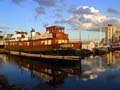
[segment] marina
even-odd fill
[[[120,1],[106,0],[70,0],[0,0],[0,90],[120,90],[120,13],[119,6]]]

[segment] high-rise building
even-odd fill
[[[116,38],[116,42],[120,42],[120,31],[116,31],[116,36],[115,34]]]
[[[116,26],[112,25],[113,24],[108,24],[106,28],[104,29],[106,29],[105,32],[105,39],[107,44],[114,43],[116,40]]]

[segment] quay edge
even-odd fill
[[[35,53],[29,52],[30,53],[26,52],[18,51],[13,51],[5,49],[4,52],[10,54],[18,56],[30,58],[34,58],[41,59],[41,58],[46,59],[52,59],[61,61],[65,60],[63,61],[78,61],[84,58],[85,57],[92,55],[91,54],[90,50],[89,53],[87,49],[86,51],[84,50],[78,50],[80,51],[76,50],[64,50],[66,51],[62,50],[56,50],[46,51],[40,52],[40,51],[36,53],[34,52]]]
[[[3,54],[5,52],[3,48],[0,48],[0,54]]]

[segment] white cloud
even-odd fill
[[[74,7],[70,8],[69,11],[70,12],[74,14],[95,14],[99,13],[99,10],[94,9],[96,8],[85,6],[81,6],[76,8]]]
[[[72,16],[70,18],[58,21],[55,22],[58,23],[66,23],[71,25],[72,27],[72,28],[76,29],[85,30],[94,30],[92,31],[96,30],[99,30],[100,27],[103,27],[108,24],[113,24],[119,26],[120,24],[120,19],[111,17],[107,17],[107,16],[102,14],[101,12],[100,14],[100,11],[92,7],[84,6],[79,6],[81,7],[74,8],[74,7],[69,10],[70,13],[72,13]]]

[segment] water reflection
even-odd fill
[[[116,64],[116,59],[114,54],[113,56],[113,52],[111,52],[107,54],[107,64],[109,65]]]
[[[49,64],[33,60],[26,59],[24,58],[11,55],[1,55],[2,61],[4,64],[8,64],[12,63],[13,64],[18,66],[16,67],[20,67],[19,68],[21,72],[22,73],[24,73],[24,71],[29,72],[30,72],[31,79],[35,77],[39,77],[38,78],[46,83],[50,84],[48,85],[57,86],[55,85],[60,84],[64,83],[64,79],[67,77],[68,73],[74,74],[78,74],[78,75],[80,74],[80,70],[78,66],[78,68],[74,67],[68,67],[70,68],[63,66],[58,66],[51,64]],[[15,67],[17,70],[18,68]]]
[[[14,83],[12,82],[19,84],[24,84],[23,86],[27,88],[27,90],[55,90],[56,90],[57,87],[57,90],[78,90],[80,89],[84,90],[88,90],[87,86],[93,90],[96,90],[96,87],[98,90],[98,87],[102,87],[102,90],[105,90],[111,87],[110,90],[112,90],[114,86],[113,87],[114,84],[113,81],[118,84],[120,83],[120,60],[120,53],[111,52],[103,56],[91,56],[79,61],[79,63],[74,66],[58,66],[54,64],[49,64],[33,60],[31,60],[20,57],[9,55],[4,55],[6,54],[0,55],[0,74],[4,74],[8,77],[9,83]],[[110,81],[113,85],[109,86]],[[83,86],[81,86],[77,84],[81,84]],[[24,77],[24,80],[21,79]],[[118,86],[115,87],[119,87],[119,84]],[[103,87],[106,86],[106,88]],[[37,88],[37,89],[35,88],[36,86]],[[11,74],[12,72],[12,76]]]
[[[111,52],[103,56],[97,56],[90,58],[91,57],[86,58],[82,61],[82,65],[83,71],[82,69],[83,75],[85,77],[87,74],[87,77],[85,78],[83,78],[82,76],[82,78],[83,80],[96,79],[100,73],[105,72],[107,70],[113,70],[120,69],[120,64],[119,66],[120,62],[120,53]]]
[[[82,72],[83,70],[82,77],[83,75],[82,80],[89,80],[96,79],[98,77],[99,73],[106,71],[105,70],[104,66],[103,65],[103,59],[100,58],[102,57],[97,56],[96,57],[88,58],[84,58],[86,59],[82,60],[82,68],[83,68]]]
[[[64,79],[67,77],[67,73],[60,69],[60,67],[55,66],[51,64],[43,63],[42,63],[38,61],[31,60],[27,60],[23,58],[19,58],[15,56],[13,56],[7,55],[6,57],[6,61],[9,62],[13,62],[18,65],[21,69],[22,72],[22,70],[27,71],[31,71],[31,78],[34,78],[36,76],[43,80],[47,83],[51,84],[52,85],[63,83]]]

